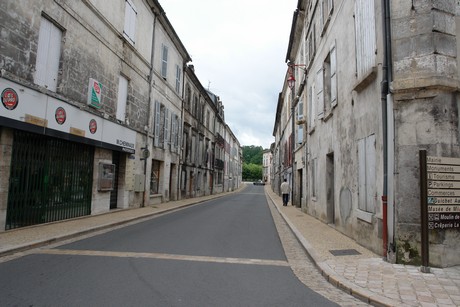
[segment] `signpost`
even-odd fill
[[[429,243],[428,234],[428,230],[460,229],[460,158],[442,157],[426,156],[426,150],[419,150],[420,164],[421,210],[422,226],[421,240],[422,250],[422,272],[429,272],[429,253],[428,249]]]

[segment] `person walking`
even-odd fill
[[[281,190],[283,202],[283,206],[287,206],[287,205],[289,201],[289,194],[291,189],[290,188],[289,184],[287,183],[287,179],[284,179],[284,181],[281,185]]]

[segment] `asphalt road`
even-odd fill
[[[264,194],[263,186],[250,186],[242,192],[204,203],[142,222],[68,244],[48,249],[38,249],[32,254],[0,264],[0,306],[338,306],[308,288],[294,275],[287,261]]]

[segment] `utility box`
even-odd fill
[[[145,184],[144,185],[145,179],[145,175],[143,174],[136,174],[134,180],[134,192],[144,192],[144,188]]]

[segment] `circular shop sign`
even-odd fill
[[[97,130],[97,123],[95,119],[91,119],[91,121],[89,123],[89,130],[91,134],[95,134]]]
[[[66,120],[66,112],[64,108],[60,107],[58,107],[55,112],[55,116],[56,122],[60,125],[64,124],[64,123]]]
[[[10,110],[14,110],[17,106],[19,101],[18,96],[14,89],[11,88],[7,88],[2,91],[1,98],[2,103],[6,109]]]

